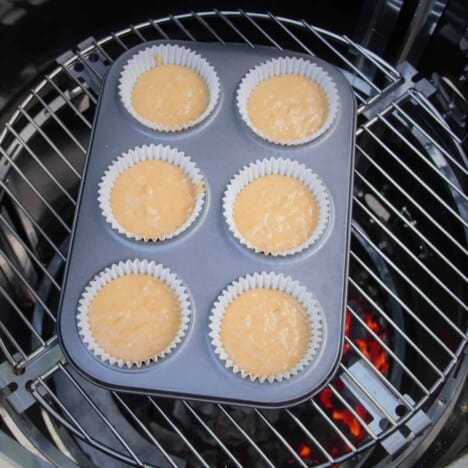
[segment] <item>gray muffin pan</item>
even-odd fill
[[[252,49],[246,46],[173,41],[156,41],[140,45],[124,53],[112,66],[102,87],[81,189],[60,305],[59,322],[60,343],[69,361],[81,374],[101,386],[124,391],[180,398],[266,407],[284,407],[303,401],[319,391],[332,376],[339,362],[343,345],[350,232],[355,123],[356,114],[354,96],[347,81],[336,68],[315,57],[264,47]],[[324,319],[324,335],[321,349],[308,368],[286,381],[270,383],[251,382],[228,370],[214,353],[208,334],[209,317],[213,303],[224,288],[234,280],[246,274],[270,270],[288,275],[308,288],[321,303]],[[191,295],[193,315],[188,332],[179,347],[163,360],[140,368],[120,368],[101,361],[90,352],[79,336],[76,317],[79,298],[88,282],[103,269],[118,261],[135,258],[153,260],[170,268],[185,284]],[[240,245],[227,228],[222,212],[222,199],[227,183],[245,165],[266,157],[290,158],[304,164],[318,174],[328,187],[332,201],[332,220],[327,233],[317,245],[296,255],[285,257],[271,257],[257,254]],[[121,236],[106,223],[97,203],[98,184],[107,167],[122,153],[133,147],[151,143],[169,145],[183,151],[195,161],[206,179],[207,198],[201,215],[188,231],[173,239],[160,243],[136,242]],[[253,67],[269,59],[282,56],[298,56],[319,64],[335,80],[341,103],[341,108],[331,128],[322,136],[310,143],[294,147],[284,147],[268,143],[256,137],[240,118],[235,101],[236,90],[242,77]],[[125,110],[118,96],[118,81],[123,66],[139,50],[157,43],[183,44],[205,57],[217,71],[221,85],[221,97],[213,113],[196,127],[177,133],[158,133],[141,125]]]

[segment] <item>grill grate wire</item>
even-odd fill
[[[245,43],[252,47],[261,44],[320,55],[341,68],[355,90],[360,118],[356,146],[358,161],[355,174],[353,237],[360,236],[410,294],[400,295],[384,282],[360,250],[352,247],[350,261],[360,269],[402,309],[405,319],[423,335],[423,340],[417,340],[371,297],[357,277],[350,274],[349,283],[380,316],[385,323],[426,366],[424,376],[369,327],[350,304],[349,311],[355,322],[378,341],[404,376],[412,392],[409,396],[394,385],[389,377],[379,372],[352,339],[345,338],[351,352],[368,365],[376,378],[406,410],[402,417],[391,414],[342,361],[336,375],[346,376],[385,417],[389,427],[377,431],[355,411],[353,396],[342,394],[333,381],[328,387],[333,394],[354,416],[365,431],[365,438],[359,443],[353,442],[340,425],[332,419],[316,396],[308,403],[321,422],[347,447],[344,454],[331,454],[322,433],[309,426],[303,412],[295,408],[283,410],[283,414],[304,436],[316,454],[317,464],[327,466],[341,462],[373,445],[401,426],[427,402],[434,399],[438,390],[459,360],[467,341],[466,324],[459,316],[467,307],[461,289],[453,288],[454,277],[459,285],[468,281],[464,272],[466,217],[460,207],[468,199],[453,172],[468,174],[453,148],[459,141],[433,111],[425,96],[411,88],[370,120],[363,118],[364,111],[397,88],[404,80],[397,70],[349,39],[299,21],[263,14],[215,10],[211,12],[192,13],[153,20],[130,27],[74,52],[73,56],[51,72],[35,87],[6,124],[0,136],[0,154],[5,177],[0,178],[0,229],[6,248],[0,251],[0,266],[9,287],[0,286],[0,293],[25,332],[32,336],[32,347],[23,344],[4,321],[0,320],[0,346],[5,358],[16,372],[22,372],[58,343],[54,330],[56,305],[49,303],[41,288],[60,291],[61,276],[66,259],[66,239],[70,235],[78,185],[83,167],[97,98],[96,88],[79,79],[74,71],[83,71],[99,83],[104,77],[95,60],[96,55],[111,63],[123,51],[142,41],[163,38]],[[140,466],[150,462],[141,457],[110,422],[103,409],[92,400],[67,364],[59,362],[30,383],[30,391],[36,402],[62,426],[86,443],[123,462]],[[106,426],[117,443],[111,447],[92,437],[58,397],[50,382],[60,373],[79,394],[89,411]],[[147,395],[148,405],[168,428],[174,431],[199,465],[210,466],[194,442],[158,399]],[[193,424],[199,425],[230,465],[243,466],[195,404],[183,400],[183,405]],[[112,392],[120,408],[170,465],[177,466],[176,459],[151,432],[135,411],[126,394]],[[262,465],[278,465],[234,415],[231,407],[217,405],[216,410],[252,449]],[[255,409],[255,418],[298,466],[308,466],[288,437],[270,420],[269,411]],[[363,194],[371,195],[385,212],[414,236],[415,244],[430,253],[428,261],[412,244],[408,245],[369,204]],[[424,222],[413,222],[394,201],[396,196],[404,200],[403,205]],[[54,154],[54,164],[49,166],[41,160],[41,147]],[[42,310],[44,324],[40,328],[32,319],[32,310]],[[428,319],[447,330],[450,339],[444,339],[429,323]],[[443,140],[433,135],[426,121],[431,121],[444,136]],[[369,220],[372,230],[365,229],[357,220],[357,213]],[[422,141],[438,156],[430,159],[417,141]],[[430,174],[429,179],[417,172],[416,159]],[[64,148],[72,144],[77,154],[71,160]],[[33,169],[47,179],[47,194],[43,182],[33,175]],[[401,178],[410,180],[416,189],[411,194]],[[50,221],[44,225],[38,213],[46,211]],[[414,279],[414,270],[424,277],[424,284]],[[50,270],[51,259],[55,259],[58,275]],[[411,271],[403,271],[401,258],[411,266]],[[437,350],[439,358],[435,361],[427,349]],[[366,175],[370,170],[379,181],[379,185]],[[390,195],[381,190],[386,186]]]

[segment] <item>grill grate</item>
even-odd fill
[[[461,358],[467,340],[463,266],[466,255],[466,196],[457,179],[468,174],[456,138],[421,92],[408,88],[369,120],[364,115],[374,104],[392,96],[405,82],[398,71],[345,36],[340,36],[300,21],[240,11],[224,12],[216,11],[167,17],[132,26],[97,42],[93,40],[61,60],[61,65],[49,73],[18,108],[0,134],[0,242],[0,293],[7,311],[0,322],[0,346],[6,361],[1,368],[32,375],[25,391],[32,397],[28,409],[39,405],[53,423],[94,448],[123,462],[141,466],[148,463],[178,465],[185,456],[195,465],[210,466],[214,460],[230,465],[276,466],[285,463],[298,466],[338,464],[381,441],[390,453],[397,449],[384,444],[406,424],[408,428],[437,397],[438,392]],[[357,337],[346,336],[345,356],[326,394],[353,418],[354,427],[342,420],[325,403],[323,392],[304,405],[280,411],[254,409],[249,416],[232,407],[179,401],[174,406],[150,396],[138,397],[112,392],[113,410],[117,407],[146,442],[159,450],[159,460],[131,440],[112,419],[111,410],[94,399],[87,385],[63,361],[41,366],[48,354],[58,346],[55,331],[55,314],[78,189],[99,89],[106,68],[121,52],[142,41],[162,38],[245,43],[254,48],[258,44],[316,54],[340,67],[352,85],[358,102],[359,121],[349,288],[360,301],[348,303],[348,316],[359,336],[370,336],[391,370],[379,370],[370,350]],[[57,382],[72,390],[81,403],[80,412],[62,400]],[[386,338],[360,311],[373,310],[391,338]],[[163,436],[138,411],[143,404],[169,436]],[[84,410],[103,431],[94,433],[80,418]],[[249,458],[242,460],[241,444]],[[263,433],[268,434],[268,441],[260,440]],[[363,432],[357,438],[352,430]]]

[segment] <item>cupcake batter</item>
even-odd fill
[[[132,104],[135,111],[142,117],[156,124],[174,128],[191,122],[201,116],[208,106],[209,100],[209,89],[204,79],[193,69],[185,66],[173,64],[161,64],[141,75],[137,80],[132,91]]]
[[[173,290],[163,281],[150,275],[138,274],[129,274],[113,280],[104,286],[96,295],[89,306],[88,317],[91,333],[95,341],[107,352],[114,357],[133,362],[142,361],[154,357],[169,346],[175,337],[181,325],[181,312],[179,303]]]
[[[266,377],[283,373],[294,368],[305,354],[310,340],[311,330],[308,314],[302,305],[293,297],[287,293],[271,289],[256,288],[248,291],[237,297],[225,310],[221,325],[220,334],[223,346],[227,354],[235,365],[252,375]]]
[[[281,253],[302,245],[312,234],[317,225],[320,210],[317,200],[306,186],[293,177],[271,174],[256,179],[241,190],[234,204],[233,216],[236,227],[242,236],[261,251],[267,253]]]
[[[291,74],[285,74],[266,79],[259,83],[251,93],[247,102],[247,112],[251,122],[256,129],[275,141],[282,142],[292,142],[310,136],[324,124],[328,113],[328,106],[327,97],[323,89],[312,80],[304,76]]]
[[[166,161],[156,160],[144,160],[127,169],[116,178],[110,196],[110,203],[113,214],[118,223],[131,233],[147,238],[156,239],[169,234],[185,223],[191,215],[195,205],[197,194],[197,189],[185,172],[177,166]]]

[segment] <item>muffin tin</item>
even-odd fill
[[[70,363],[84,376],[103,387],[132,392],[263,407],[281,407],[295,404],[309,398],[327,383],[337,367],[343,346],[351,215],[352,175],[354,157],[355,101],[350,86],[339,71],[322,60],[306,55],[264,47],[250,48],[243,45],[228,45],[175,41],[155,41],[140,45],[126,52],[113,64],[102,86],[80,193],[59,310],[59,340]],[[298,374],[281,382],[253,382],[231,372],[215,354],[209,338],[209,317],[217,297],[230,283],[247,274],[261,271],[282,273],[298,281],[318,299],[323,311],[323,336],[320,349],[311,364]],[[122,368],[100,360],[89,350],[79,335],[77,321],[78,304],[84,289],[94,277],[107,267],[122,260],[135,258],[153,260],[170,269],[185,285],[190,295],[192,315],[187,333],[176,349],[163,359],[140,367]],[[280,258],[258,254],[241,245],[228,229],[223,214],[223,197],[227,184],[243,167],[255,161],[270,157],[288,158],[303,164],[319,175],[328,188],[331,202],[330,222],[326,232],[316,244],[296,254]],[[98,201],[98,185],[107,167],[129,149],[147,144],[168,145],[190,156],[206,180],[206,200],[201,214],[188,230],[178,236],[163,242],[146,242],[129,239],[113,230],[102,215]],[[340,109],[334,122],[326,133],[304,145],[287,147],[271,144],[257,137],[242,120],[237,110],[235,98],[240,81],[250,69],[270,59],[283,56],[301,57],[321,66],[335,82],[340,101]],[[118,97],[118,81],[123,67],[132,56],[150,45],[168,43],[183,45],[202,55],[215,69],[219,76],[221,87],[220,99],[212,113],[196,126],[178,133],[160,133],[143,126],[128,113]]]

